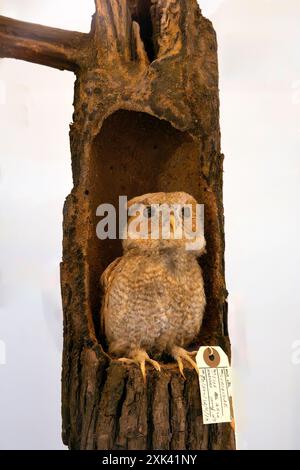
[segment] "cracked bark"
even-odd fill
[[[135,196],[147,192],[184,190],[205,204],[207,253],[201,261],[204,275],[207,305],[203,327],[195,345],[220,345],[230,357],[230,345],[227,330],[227,295],[224,276],[224,224],[222,198],[223,157],[220,150],[217,44],[212,24],[203,17],[195,0],[126,0],[95,0],[96,10],[89,35],[25,23],[0,17],[0,57],[12,57],[75,72],[76,76],[73,122],[70,129],[70,135],[74,188],[64,204],[63,260],[61,266],[61,281],[64,317],[64,341],[62,385],[63,442],[72,449],[165,449],[234,449],[234,434],[229,424],[203,426],[198,380],[193,370],[186,369],[186,382],[182,379],[175,365],[166,361],[160,374],[149,368],[146,388],[137,368],[118,363],[106,354],[106,345],[99,326],[100,297],[99,280],[102,271],[122,251],[118,241],[101,241],[96,238],[96,207],[103,202],[117,204],[119,195]]]

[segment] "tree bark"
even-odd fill
[[[202,345],[220,345],[230,357],[230,346],[227,327],[227,294],[224,275],[224,224],[222,194],[223,156],[220,149],[217,45],[215,33],[210,22],[203,17],[195,0],[95,0],[96,9],[90,34],[56,32],[52,28],[36,27],[37,36],[28,38],[30,26],[16,25],[16,29],[0,24],[0,38],[4,38],[5,45],[0,47],[0,55],[20,58],[75,71],[76,77],[73,124],[70,133],[74,187],[65,204],[64,211],[63,261],[61,265],[61,281],[64,316],[64,339],[62,392],[63,441],[71,449],[158,449],[163,450],[234,449],[234,433],[230,424],[203,425],[198,378],[194,370],[186,369],[186,381],[181,377],[175,364],[166,360],[161,373],[148,368],[146,387],[137,367],[120,363],[108,355],[105,340],[100,330],[99,317],[101,303],[100,276],[109,263],[122,253],[119,240],[98,240],[96,236],[96,207],[103,202],[118,205],[118,195],[134,196],[150,192],[186,191],[205,204],[205,232],[208,253],[200,260],[204,275],[207,304],[204,322],[194,347]]]
[[[20,21],[0,16],[0,57],[13,58],[19,59],[64,70],[76,71],[79,67],[86,48],[90,38],[88,34],[69,31],[34,24]]]

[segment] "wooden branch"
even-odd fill
[[[1,16],[0,17],[0,57],[5,58],[14,58],[52,67],[62,70],[66,69],[75,72],[79,67],[90,38],[89,34],[70,31],[24,22]]]

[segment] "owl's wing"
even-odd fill
[[[101,329],[104,334],[105,332],[105,320],[107,316],[108,312],[108,302],[110,295],[110,291],[113,280],[117,271],[117,267],[121,265],[123,258],[120,257],[115,259],[106,269],[102,274],[100,278],[100,284],[102,288],[103,292],[103,299],[100,316],[101,324]]]

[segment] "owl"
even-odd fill
[[[112,262],[101,276],[101,284],[103,292],[103,300],[100,314],[102,329],[107,340],[110,355],[125,363],[138,365],[146,381],[146,363],[160,371],[161,367],[158,361],[164,352],[177,361],[180,372],[184,378],[184,360],[199,371],[193,357],[195,353],[186,350],[200,332],[206,302],[202,272],[197,260],[205,251],[205,241],[202,229],[198,233],[194,230],[197,218],[197,201],[190,195],[181,191],[173,193],[154,193],[137,197],[128,202],[128,219],[122,243],[123,247],[123,256]]]

